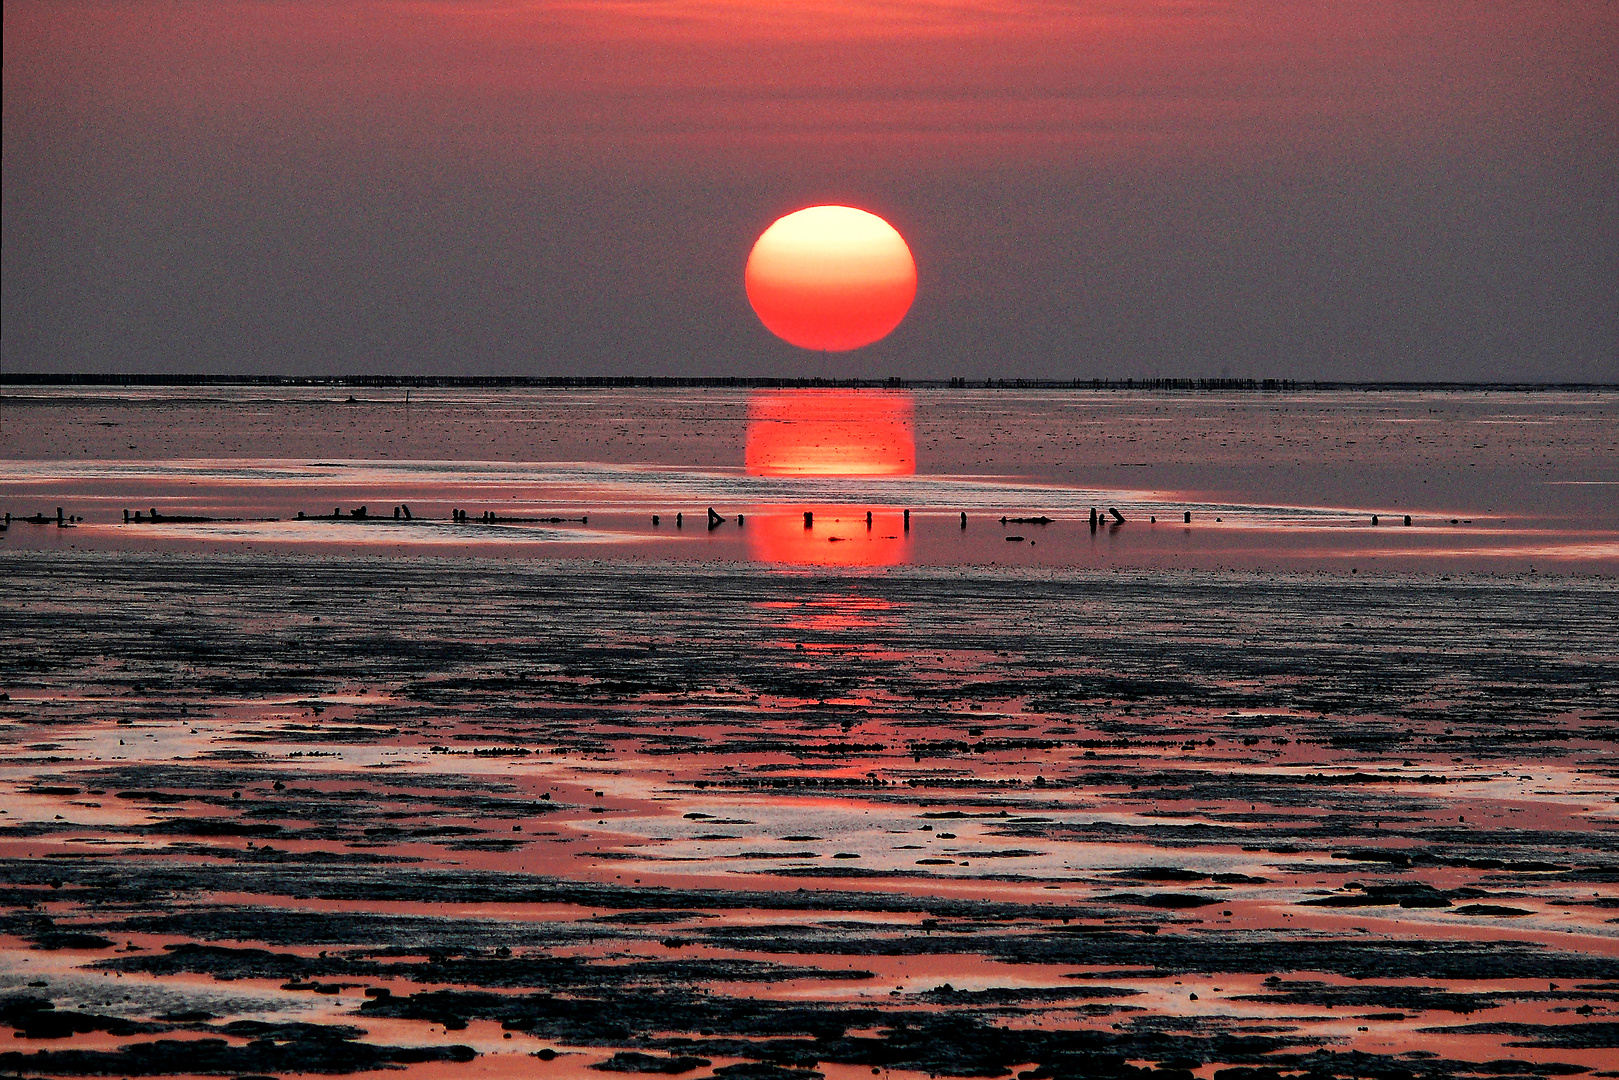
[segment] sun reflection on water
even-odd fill
[[[903,520],[903,512],[890,509],[845,505],[788,507],[747,519],[748,550],[755,560],[768,563],[831,566],[889,566],[909,562],[910,537]]]
[[[749,396],[745,456],[746,473],[755,476],[893,476],[915,474],[914,399],[910,392],[833,389],[758,390]]]

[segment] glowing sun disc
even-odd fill
[[[813,350],[848,351],[877,341],[897,327],[908,311],[916,293],[916,267],[909,248],[897,230],[877,215],[847,206],[824,205],[807,208],[778,219],[757,240],[748,259],[744,275],[747,294],[754,311],[771,332],[794,345]]]

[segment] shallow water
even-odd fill
[[[7,397],[0,502],[16,517],[64,512],[84,519],[73,531],[26,525],[7,533],[11,547],[196,550],[298,547],[396,553],[414,550],[542,558],[550,552],[608,558],[886,565],[893,563],[1526,572],[1532,568],[1611,573],[1619,564],[1613,490],[1619,483],[1619,397],[1594,393],[1377,393],[1194,395],[1010,391],[843,392],[841,398],[803,391],[809,438],[787,423],[793,391],[500,391],[347,401],[328,392],[216,388],[119,391],[61,396],[38,391]],[[848,458],[861,446],[881,447],[883,461],[915,462],[915,474],[830,477],[780,474]],[[913,434],[914,456],[889,453],[900,429]],[[807,509],[819,524],[795,534]],[[727,523],[707,529],[710,507]],[[389,524],[408,506],[412,522]],[[876,470],[862,458],[850,470]]]
[[[19,1033],[0,1067],[33,1075],[280,1075],[400,1066],[419,1076],[600,1076],[593,1066],[747,1080],[943,1075],[1298,1075],[1543,1075],[1612,1070],[1619,991],[1619,760],[1612,509],[1612,400],[1599,395],[1355,395],[1285,398],[939,394],[916,397],[917,476],[853,479],[754,477],[744,472],[745,394],[474,395],[413,403],[407,432],[381,427],[400,404],[165,392],[6,401],[0,500],[12,513],[83,514],[76,528],[12,524],[0,549],[0,898],[0,1020]],[[1351,434],[1385,420],[1429,425],[1406,478],[1383,484],[1399,455]],[[1127,523],[1089,530],[1089,506],[1117,506]],[[1312,457],[1289,466],[1269,444],[1308,441]],[[496,505],[501,517],[585,517],[588,521],[478,523]],[[1532,431],[1474,452],[1478,429]],[[405,502],[417,520],[351,518]],[[157,506],[159,522],[123,525],[121,509]],[[1134,437],[1123,465],[1084,464]],[[1372,513],[1413,513],[1413,526],[1370,525]],[[1428,498],[1419,477],[1465,476]],[[163,515],[281,520],[163,522]]]

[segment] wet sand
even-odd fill
[[[1468,463],[1457,438],[1504,413],[1474,398],[1425,466],[1486,475],[1426,501],[1360,501],[1380,465],[1342,447],[1267,487],[1254,432],[1206,401],[1140,400],[1085,439],[1121,437],[1160,404],[1248,442],[1249,463],[1176,460],[1179,435],[1156,437],[1149,467],[1041,463],[1047,401],[1013,430],[1027,470],[978,471],[993,425],[945,471],[925,447],[955,422],[919,400],[917,478],[830,483],[745,477],[736,397],[721,401],[728,449],[702,460],[684,397],[641,429],[681,443],[665,458],[630,450],[543,459],[494,420],[510,456],[463,457],[446,420],[432,465],[381,463],[374,435],[298,461],[297,434],[272,451],[240,402],[17,404],[7,395],[5,429],[34,407],[38,442],[4,462],[3,502],[18,515],[75,495],[87,521],[73,529],[14,525],[0,550],[1,1021],[17,1032],[0,1068],[24,1075],[286,1075],[400,1068],[421,1076],[599,1077],[604,1071],[765,1080],[894,1076],[1613,1076],[1619,990],[1619,781],[1613,747],[1619,708],[1611,522],[1585,489],[1613,481],[1611,401],[1528,396],[1507,408],[1555,429]],[[223,516],[279,517],[317,499],[386,508],[407,498],[428,522],[288,522],[291,535],[201,536],[197,526],[123,525],[114,512],[158,497]],[[149,407],[230,418],[122,474],[101,438]],[[496,504],[580,514],[589,522],[453,526],[447,510]],[[1366,421],[1359,402],[1286,428],[1325,441]],[[1155,540],[1142,508],[1180,506],[1198,494],[1194,528]],[[565,439],[597,439],[624,399],[590,398]],[[1130,521],[1092,533],[1077,511],[1112,496]],[[1440,519],[1406,528],[1358,523],[1371,506]],[[696,516],[713,500],[750,517],[710,530]],[[684,527],[650,526],[652,507],[685,508]],[[1547,553],[1575,533],[1589,541],[1580,558]],[[1048,525],[998,522],[1050,509]]]

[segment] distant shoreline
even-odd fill
[[[1111,379],[950,378],[946,379],[838,379],[798,377],[645,376],[495,376],[395,375],[298,376],[284,375],[220,375],[172,373],[50,373],[10,372],[0,375],[0,386],[218,386],[329,387],[540,389],[689,388],[989,389],[1283,393],[1349,391],[1507,391],[1522,392],[1617,391],[1619,383],[1573,382],[1515,382],[1325,381],[1282,379],[1195,378]]]

